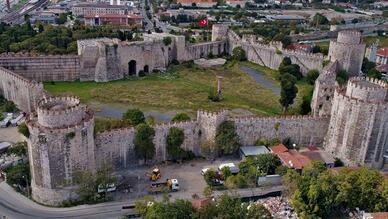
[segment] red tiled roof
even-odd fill
[[[371,217],[365,217],[368,219],[387,219],[388,217],[388,212],[377,212],[373,213],[368,213],[366,214],[370,214]]]
[[[301,169],[311,163],[311,160],[307,157],[303,155],[295,150],[288,150],[283,144],[279,144],[281,145],[271,147],[271,149],[272,153],[276,154],[282,162],[285,165],[290,168],[299,169]]]
[[[388,57],[388,48],[380,48],[377,52],[377,56]]]
[[[271,153],[279,154],[277,153],[282,153],[288,151],[288,149],[282,144],[280,144],[276,146],[273,146],[269,149],[273,152]]]

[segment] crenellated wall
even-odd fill
[[[388,104],[384,97],[386,96],[388,86],[385,82],[361,78],[353,78],[349,81],[346,89],[337,89],[334,94],[330,123],[324,144],[325,150],[342,159],[348,165],[365,165],[377,168],[382,168],[384,164],[384,154],[388,147]],[[375,92],[380,89],[380,94]]]
[[[257,139],[261,138],[272,139],[277,138],[282,140],[289,138],[298,145],[302,145],[306,146],[311,145],[315,145],[319,146],[322,145],[327,128],[328,127],[329,117],[296,116],[283,116],[279,117],[242,117],[230,118],[235,124],[237,132],[243,145],[254,145]]]
[[[0,66],[10,70],[20,75],[27,79],[34,80],[39,82],[46,81],[73,81],[78,80],[80,76],[79,67],[79,57],[74,55],[65,55],[41,56],[36,54],[12,53],[4,53],[0,55]]]
[[[302,74],[307,74],[308,70],[315,69],[321,71],[323,67],[322,62],[323,64],[324,56],[321,54],[316,54],[284,49],[282,49],[282,44],[279,42],[272,42],[269,44],[265,44],[258,42],[255,38],[251,37],[244,37],[241,39],[237,34],[230,30],[228,34],[229,42],[229,53],[231,54],[234,48],[241,46],[246,53],[247,59],[250,61],[269,68],[274,69],[278,69],[284,57],[289,57],[293,64],[299,64]]]
[[[45,93],[43,87],[43,85],[34,81],[29,80],[11,71],[4,68],[0,67],[0,95],[4,96],[8,100],[12,101],[16,104],[19,109],[25,112],[32,112],[35,108],[38,101],[43,97]]]

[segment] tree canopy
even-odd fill
[[[137,109],[128,109],[123,115],[123,120],[130,121],[128,122],[132,123],[130,124],[135,126],[141,124],[141,123],[145,123],[145,118],[144,114],[141,110]]]
[[[186,121],[192,119],[185,113],[178,113],[172,118],[172,122],[177,122]]]
[[[247,59],[245,51],[240,47],[237,47],[233,49],[232,54],[233,58],[238,61],[245,61]]]
[[[216,132],[216,137],[215,139],[216,145],[220,154],[223,155],[232,154],[236,152],[240,146],[239,139],[239,138],[236,132],[235,126],[233,121],[224,121],[217,127]]]
[[[294,100],[298,91],[298,89],[296,86],[296,79],[293,75],[286,73],[281,76],[281,95],[279,101],[282,106],[283,106],[285,112],[288,108],[288,107],[294,103]]]
[[[181,159],[184,157],[185,153],[185,152],[181,147],[181,146],[184,141],[184,133],[182,129],[175,127],[171,127],[169,130],[166,141],[167,145],[167,151],[170,157],[174,160]]]
[[[136,135],[134,141],[136,155],[140,158],[144,159],[145,164],[148,160],[153,158],[155,154],[155,146],[153,142],[153,140],[155,133],[154,129],[149,126],[149,125],[142,123],[143,124],[139,124],[136,128]]]
[[[304,169],[301,175],[292,170],[288,171],[284,178],[284,182],[288,192],[291,196],[291,204],[300,216],[307,218],[315,217],[326,218],[330,218],[334,215],[342,214],[347,210],[353,210],[359,208],[368,212],[384,211],[388,211],[388,180],[384,178],[379,172],[365,168],[351,169],[345,168],[337,172],[331,170],[327,170],[323,164],[314,162],[310,167]]]

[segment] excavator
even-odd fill
[[[161,172],[159,168],[157,167],[155,167],[152,171],[150,176],[150,180],[152,181],[156,181],[161,178]]]

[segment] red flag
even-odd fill
[[[208,24],[208,19],[206,18],[202,19],[199,21],[199,26],[202,27],[206,27]]]

